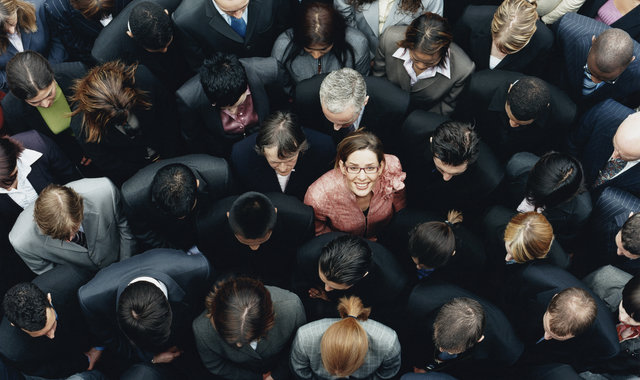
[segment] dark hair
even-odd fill
[[[477,160],[479,152],[479,139],[477,133],[471,124],[454,121],[447,121],[438,126],[432,134],[431,147],[433,155],[447,165],[458,166],[464,164],[471,165]]]
[[[630,217],[626,220],[621,229],[621,241],[624,249],[628,251],[634,255],[640,255],[640,213],[635,213]]]
[[[548,152],[539,159],[529,173],[525,189],[525,196],[529,202],[537,208],[542,207],[550,208],[562,203],[572,198],[579,193],[585,191],[583,172],[580,162],[569,154],[556,152]]]
[[[219,335],[229,344],[233,345],[237,343],[244,346],[257,339],[265,337],[275,323],[275,314],[270,294],[261,281],[246,277],[241,277],[233,279],[227,279],[216,284],[206,298],[205,303],[207,314]]]
[[[0,136],[0,187],[7,189],[14,183],[17,176],[17,172],[12,175],[17,166],[17,160],[24,150],[24,148],[20,142],[8,136]]]
[[[160,210],[169,215],[176,218],[182,218],[188,215],[192,210],[197,197],[197,180],[192,170],[184,164],[174,163],[165,166],[158,170],[153,179],[151,186],[151,193],[152,201]]]
[[[119,326],[123,332],[133,344],[142,349],[156,353],[164,351],[167,347],[171,335],[172,311],[169,303],[163,292],[155,285],[146,281],[138,281],[127,286],[121,294],[118,302],[117,315]]]
[[[632,279],[627,282],[623,289],[622,294],[622,305],[626,312],[630,317],[636,321],[640,321],[640,275],[635,275]]]
[[[442,306],[437,315],[434,324],[433,340],[437,347],[449,352],[457,353],[461,353],[471,348],[482,338],[485,326],[485,314],[482,305],[474,299],[463,297],[453,299]]]
[[[416,225],[410,233],[409,240],[409,251],[411,256],[417,259],[419,263],[429,268],[436,268],[444,266],[449,260],[456,248],[456,244],[454,232],[452,228],[455,224],[462,222],[463,218],[461,213],[452,209],[448,214],[446,223],[437,221],[427,222]]]
[[[516,81],[507,93],[506,102],[509,106],[512,115],[519,121],[527,121],[532,119],[536,119],[548,110],[551,97],[549,89],[546,83],[541,79],[534,77],[523,77]]]
[[[267,233],[273,229],[276,223],[277,215],[273,204],[269,198],[263,194],[258,192],[246,192],[238,197],[230,207],[228,221],[233,232],[247,239],[254,239],[264,237]]]
[[[285,54],[284,65],[290,69],[293,62],[298,56],[308,54],[303,50],[313,45],[333,45],[329,54],[335,55],[341,68],[346,66],[354,68],[356,66],[354,49],[346,40],[346,31],[347,25],[342,15],[331,5],[325,3],[313,2],[304,5],[298,22],[294,23],[293,32],[293,36],[286,50]],[[346,62],[349,57],[351,62]]]
[[[414,13],[423,8],[422,1],[420,0],[400,0],[398,5],[400,9],[405,13],[409,13],[410,14]],[[347,4],[353,6],[357,12],[361,12],[361,7],[365,4],[371,4],[377,1],[375,0],[346,0]],[[377,6],[377,4],[373,6]]]
[[[54,73],[47,59],[37,52],[31,50],[27,50],[22,52],[17,53],[6,65],[6,79],[9,90],[19,99],[24,100],[28,100],[37,96],[38,92],[45,89],[53,83],[54,79]]]
[[[47,322],[46,309],[52,306],[47,298],[46,294],[33,283],[26,282],[15,285],[6,292],[3,301],[3,308],[6,318],[17,327],[33,332],[41,330],[45,327]]]
[[[592,44],[589,55],[593,55],[597,68],[604,73],[609,73],[614,72],[622,68],[626,68],[633,60],[634,54],[634,41],[626,31],[618,28],[608,28],[598,35]]]
[[[449,47],[453,39],[453,32],[447,20],[436,13],[428,12],[419,16],[413,20],[406,30],[404,39],[397,42],[397,46],[411,50],[415,50],[420,53],[431,55],[439,55],[440,59],[437,65],[443,66]]]
[[[246,90],[248,85],[248,79],[244,68],[236,55],[227,53],[217,52],[209,59],[205,59],[199,70],[200,81],[204,91],[209,101],[217,107],[225,107],[234,105]]]
[[[262,156],[265,148],[273,147],[277,147],[277,156],[281,159],[286,159],[291,157],[297,153],[303,154],[308,149],[308,145],[306,137],[302,128],[297,121],[297,117],[294,113],[283,111],[276,111],[265,119],[257,135],[256,140],[255,151]]]
[[[152,50],[159,50],[165,48],[169,43],[173,37],[173,24],[170,17],[160,5],[149,1],[145,1],[138,4],[132,9],[128,19],[130,31],[134,39],[144,48]]]
[[[362,238],[351,235],[347,235],[336,238],[323,247],[319,262],[319,269],[323,274],[327,280],[338,284],[342,284],[350,286],[361,280],[370,269],[373,261],[371,249],[366,242]]]

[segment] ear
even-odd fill
[[[630,218],[630,217],[634,215],[634,212],[630,212],[628,217]]]
[[[384,171],[386,164],[385,160],[380,162],[379,174],[380,174]]]
[[[133,38],[133,33],[132,35],[131,31],[127,30],[126,33],[130,38]]]
[[[366,106],[368,102],[369,98],[369,96],[367,95],[364,102],[363,106]]]
[[[429,143],[432,143],[433,137],[430,137],[429,141],[431,142]]]
[[[166,9],[164,9],[165,14],[169,15],[169,11]]]
[[[630,63],[634,61],[636,57],[634,56],[633,56],[630,62]]]
[[[477,342],[479,343],[483,341],[485,337],[483,334]]]
[[[455,256],[456,252],[456,250],[454,250],[451,256]]]
[[[369,274],[368,270],[363,276],[363,278],[367,276]]]
[[[229,212],[228,210],[226,213],[227,218],[229,218],[230,213]]]
[[[277,207],[274,207],[275,212],[277,215],[278,209],[277,211]]]
[[[196,187],[199,188],[200,181],[198,180],[200,179],[196,179]]]
[[[52,298],[51,293],[47,293],[47,298],[50,304],[52,305]]]
[[[595,41],[596,37],[597,36],[593,35],[592,36],[591,42],[593,43]]]
[[[509,93],[513,86],[513,82],[511,85],[510,83],[507,93]]]
[[[343,175],[346,175],[347,174],[346,169],[344,165],[344,163],[341,159],[339,162],[339,167]]]

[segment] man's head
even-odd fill
[[[361,74],[350,68],[343,68],[332,72],[325,77],[321,84],[319,93],[322,110],[326,118],[333,123],[336,131],[341,129],[350,127],[359,117],[369,98],[367,94],[366,84]]]
[[[613,158],[620,158],[626,161],[632,161],[640,159],[640,112],[636,112],[628,116],[619,126],[613,138],[613,146],[614,150],[613,154]]]
[[[17,98],[23,100],[31,106],[47,108],[52,105],[56,97],[56,83],[54,77],[54,73],[47,59],[35,51],[27,50],[18,53],[7,63],[6,72],[7,83],[10,90]]]
[[[117,317],[120,328],[132,343],[141,349],[153,352],[161,352],[168,348],[169,339],[171,335],[172,311],[166,296],[160,288],[153,283],[146,281],[138,281],[129,284],[120,295],[117,307]]]
[[[219,335],[229,344],[237,347],[241,347],[266,336],[268,332],[275,324],[275,314],[270,294],[261,281],[246,277],[223,280],[215,286],[213,291],[209,293],[205,301],[208,316]]]
[[[34,220],[42,233],[56,239],[70,241],[79,229],[83,219],[83,198],[75,191],[72,188],[55,184],[49,184],[41,193],[35,202],[34,207]]]
[[[137,4],[131,11],[128,21],[128,26],[127,35],[132,38],[146,50],[151,53],[166,53],[173,40],[174,31],[172,22],[167,10],[163,9],[160,5],[149,1],[145,1]]]
[[[337,238],[328,243],[322,250],[318,266],[319,276],[325,286],[325,291],[340,290],[348,289],[363,278],[368,274],[373,262],[371,250],[367,243],[361,238],[350,235],[346,235]]]
[[[626,257],[630,259],[640,259],[640,213],[635,213],[627,219],[620,230],[615,237],[615,241],[617,248],[617,255]]]
[[[239,196],[233,203],[227,215],[231,229],[240,243],[247,245],[253,250],[257,250],[261,244],[265,243],[271,236],[272,231],[275,226],[277,217],[277,211],[270,199],[261,193],[255,192],[248,192]]]
[[[563,341],[573,338],[581,334],[589,328],[595,320],[597,313],[597,305],[594,299],[586,290],[575,287],[566,289],[555,295],[549,304],[543,317],[544,339]]]
[[[7,136],[0,136],[0,188],[8,189],[16,186],[17,182],[17,160],[25,148],[18,141]]]
[[[581,163],[574,157],[566,153],[552,152],[548,152],[539,159],[529,173],[525,189],[525,196],[529,202],[537,208],[545,207],[548,208],[554,207],[572,198],[577,194],[584,191],[584,178]]]
[[[55,332],[57,327],[57,317],[51,302],[51,295],[43,292],[34,284],[25,282],[17,284],[7,291],[4,297],[3,304],[3,309],[7,318],[12,325],[19,328],[32,337],[38,337],[45,336],[52,340],[55,336]]]
[[[510,126],[514,128],[523,125],[528,125],[534,122],[539,116],[548,111],[551,97],[547,84],[543,80],[533,77],[524,77],[511,84],[508,91],[505,106],[505,111],[509,119]]]
[[[196,205],[197,197],[198,182],[192,170],[184,164],[174,163],[165,166],[158,170],[153,179],[151,186],[151,198],[154,205],[164,213],[177,219],[182,219],[189,215]]]
[[[444,181],[449,181],[455,176],[462,174],[467,170],[468,166],[472,164],[477,160],[479,152],[479,139],[476,132],[470,124],[466,123],[452,121],[448,121],[437,127],[430,140],[433,158],[436,168],[442,175]]]
[[[627,325],[640,326],[640,275],[635,275],[624,287],[622,293],[622,300],[619,309],[619,320]]]
[[[275,170],[279,175],[285,176],[290,174],[296,165],[298,159],[308,148],[308,143],[304,132],[297,120],[295,114],[287,112],[277,111],[267,117],[264,121],[256,137],[255,151],[259,154],[264,156],[271,168]]]
[[[614,81],[624,72],[627,67],[635,58],[633,55],[634,45],[632,38],[624,30],[616,28],[610,28],[601,33],[598,37],[592,36],[592,45],[587,57],[587,69],[594,83],[599,83],[605,81]]]
[[[441,352],[446,352],[450,354],[460,354],[466,351],[484,339],[485,315],[484,311],[479,302],[469,298],[461,297],[454,299],[443,305],[437,315],[433,326],[434,330],[433,337],[434,343]]]
[[[223,109],[226,107],[232,107],[241,104],[245,95],[248,85],[248,79],[244,68],[236,55],[218,52],[209,59],[205,59],[199,71],[200,81],[204,91],[208,99],[213,106]]]

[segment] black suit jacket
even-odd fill
[[[153,248],[173,248],[187,250],[197,243],[197,227],[202,217],[210,210],[211,202],[233,193],[234,187],[228,163],[223,159],[206,155],[188,155],[156,162],[142,169],[122,185],[122,194],[123,206],[133,233],[138,241],[140,250],[145,250]],[[156,207],[152,199],[151,186],[154,177],[158,171],[165,166],[173,163],[180,163],[189,167],[199,181],[197,200],[195,208],[186,218],[179,220],[166,215]]]
[[[626,14],[610,25],[610,27],[624,30],[634,39],[640,43],[640,7],[636,7]],[[591,18],[595,18],[599,9],[605,4],[607,0],[587,0],[578,11],[578,13]]]
[[[84,321],[78,304],[77,295],[77,290],[91,278],[91,273],[69,265],[60,265],[34,279],[33,283],[46,294],[50,292],[58,323],[53,340],[45,336],[33,338],[16,326],[12,326],[5,316],[0,326],[0,353],[13,365],[26,375],[50,378],[65,378],[75,373],[87,370],[89,363],[84,352],[91,348],[87,333],[87,326]]]
[[[303,201],[307,188],[317,179],[333,167],[333,162],[336,154],[335,145],[329,136],[307,128],[303,128],[309,148],[304,154],[299,155],[295,168],[290,177],[284,194],[291,195]],[[270,166],[264,156],[258,154],[255,149],[257,134],[253,134],[233,146],[230,162],[234,171],[235,176],[240,183],[243,191],[274,192],[281,192],[281,188],[275,171]]]
[[[466,9],[454,28],[454,40],[469,56],[475,62],[477,71],[488,69],[492,43],[491,25],[497,6],[485,5],[478,6],[470,5]],[[553,34],[545,24],[538,20],[536,24],[536,31],[526,46],[516,53],[506,55],[494,69],[514,71],[536,76],[544,70],[546,60],[554,40]]]
[[[232,145],[250,134],[257,132],[259,125],[270,112],[270,100],[267,91],[267,87],[278,82],[278,63],[273,57],[268,58],[257,58],[241,59],[241,63],[245,69],[253,103],[254,111],[258,114],[259,123],[253,126],[242,134],[228,134],[224,131],[220,115],[220,108],[211,105],[201,85],[199,75],[195,76],[186,82],[176,93],[178,108],[181,120],[180,127],[190,153],[206,153],[216,156],[228,158],[231,152]]]

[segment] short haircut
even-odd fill
[[[434,330],[433,335],[433,339],[436,347],[448,352],[455,353],[461,353],[466,351],[475,345],[483,336],[485,325],[485,313],[481,304],[474,299],[463,297],[453,299],[442,306],[437,315],[433,326]]]
[[[533,212],[520,213],[516,214],[510,221],[506,227],[504,234],[504,241],[510,245],[511,254],[514,260],[519,263],[523,263],[531,260],[544,258],[548,253],[554,238],[552,226],[548,221],[545,216],[539,213],[532,211]]]
[[[325,107],[332,113],[340,113],[351,107],[355,112],[364,107],[367,94],[366,82],[361,74],[355,70],[350,68],[342,68],[342,69],[331,72],[324,79],[321,84],[319,92],[321,103]]]
[[[624,287],[622,293],[622,305],[628,315],[637,322],[640,322],[640,275],[636,274]]]
[[[408,245],[410,255],[418,260],[419,263],[429,268],[438,268],[444,266],[453,254],[456,248],[456,243],[454,231],[452,227],[456,224],[462,222],[463,218],[462,213],[452,210],[448,213],[446,222],[433,221],[423,223],[416,225],[410,233]]]
[[[319,269],[323,274],[327,280],[338,284],[342,284],[350,286],[361,280],[370,269],[373,261],[371,249],[368,245],[362,238],[351,235],[343,235],[331,241],[323,248],[319,261]]]
[[[375,154],[379,164],[380,163],[385,161],[384,154],[384,148],[381,140],[373,133],[362,130],[359,130],[350,134],[341,140],[337,147],[337,152],[335,162],[335,168],[339,168],[339,162],[341,161],[346,164],[348,157],[353,153],[360,150],[370,150]]]
[[[547,83],[540,79],[535,77],[525,77],[516,81],[507,94],[506,102],[509,106],[512,115],[519,121],[526,121],[537,118],[547,111],[551,98],[550,92]]]
[[[564,290],[554,296],[547,308],[547,312],[549,316],[549,328],[553,334],[563,337],[570,335],[577,336],[587,330],[594,323],[597,313],[597,305],[593,297],[586,290],[576,287],[572,287]]]
[[[640,213],[635,213],[630,217],[626,220],[621,229],[621,240],[623,248],[629,252],[634,255],[640,255]]]
[[[473,127],[468,123],[449,121],[438,126],[433,133],[431,143],[432,154],[447,165],[458,166],[464,164],[471,165],[477,160],[479,153],[479,137]]]
[[[24,282],[13,286],[5,293],[3,301],[3,308],[6,318],[13,324],[19,328],[34,332],[41,330],[45,327],[47,322],[46,309],[52,307],[45,293],[32,283]]]
[[[156,207],[166,214],[175,218],[182,218],[190,214],[196,201],[197,195],[197,179],[193,172],[188,166],[178,163],[173,163],[163,167],[156,172],[151,185],[151,193],[152,201]]]
[[[17,172],[13,173],[17,166],[17,160],[25,149],[20,142],[8,136],[0,136],[0,187],[7,189],[13,184],[17,177]]]
[[[260,338],[264,338],[275,323],[275,315],[272,300],[269,292],[259,280],[246,277],[240,277],[220,281],[207,296],[205,302],[208,316],[219,335],[229,344],[235,348],[236,344],[246,345]]]
[[[168,343],[171,336],[172,312],[170,305],[162,290],[152,283],[145,281],[137,281],[127,286],[122,292],[118,301],[117,316],[120,328],[132,343],[139,348],[153,352],[161,352],[168,348]]]
[[[634,41],[626,31],[616,28],[609,28],[604,31],[598,36],[592,44],[589,55],[593,55],[597,67],[601,72],[606,73],[614,72],[622,68],[626,68],[632,61],[634,48]]]
[[[218,107],[226,107],[234,105],[246,90],[248,85],[248,81],[246,71],[236,55],[227,53],[217,52],[209,59],[205,59],[199,70],[200,81],[204,91],[210,103]]]
[[[276,212],[273,204],[269,198],[263,194],[258,192],[246,192],[238,197],[230,207],[228,221],[233,232],[247,239],[255,239],[264,237],[270,231],[274,228],[277,218]]]
[[[358,297],[352,296],[348,298],[344,297],[339,300],[338,310],[342,319],[332,324],[324,333],[321,339],[321,357],[323,365],[329,374],[342,378],[348,377],[363,365],[365,360],[368,348],[368,338],[367,333],[358,321],[366,321],[371,311],[370,307],[365,309],[361,301]]]
[[[35,202],[34,207],[34,220],[42,233],[55,239],[64,240],[70,239],[72,232],[78,229],[83,220],[83,199],[76,191],[69,187],[53,184],[51,184],[44,188]]]
[[[291,157],[298,153],[303,154],[308,148],[308,143],[304,132],[297,120],[297,116],[293,113],[284,111],[276,111],[265,119],[257,135],[256,140],[255,151],[262,156],[265,148],[277,147],[277,155],[279,159],[286,159]]]
[[[69,2],[72,6],[74,8],[80,12],[86,19],[98,21],[106,17],[114,12],[115,8],[115,0],[70,0]]]
[[[450,45],[453,39],[453,32],[447,20],[436,13],[428,12],[419,16],[413,20],[406,30],[404,39],[398,42],[398,46],[404,48],[411,50],[415,50],[420,53],[439,57],[438,65],[443,66]]]
[[[512,54],[517,52],[527,45],[537,29],[536,22],[538,20],[537,5],[535,0],[504,0],[497,9],[494,15],[491,25],[491,32],[493,40],[499,50],[505,54]]]
[[[579,193],[585,191],[584,177],[581,163],[574,157],[566,153],[552,152],[548,152],[539,159],[529,173],[525,189],[525,196],[527,200],[537,208],[543,207],[548,208],[554,207],[572,198]]]
[[[128,21],[130,29],[133,39],[139,43],[144,48],[154,50],[164,49],[169,43],[173,37],[173,24],[169,15],[164,11],[163,7],[153,2],[145,1],[136,5],[131,11]]]
[[[19,99],[24,100],[28,100],[37,96],[38,92],[45,89],[53,83],[54,79],[54,73],[47,59],[37,52],[29,50],[18,53],[6,64],[6,79],[9,90]]]

